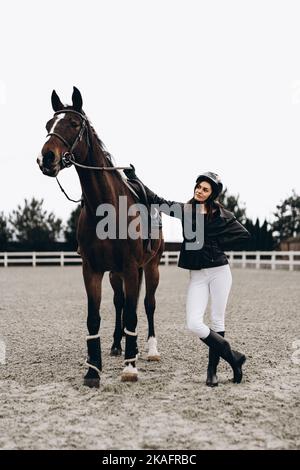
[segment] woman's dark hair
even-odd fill
[[[209,221],[211,220],[216,209],[220,208],[221,207],[225,207],[218,201],[219,192],[218,188],[215,188],[211,181],[205,179],[210,185],[212,189],[212,192],[208,198],[204,203],[206,205],[207,211],[207,220]],[[192,205],[192,209],[194,209],[199,202],[194,197],[188,201],[187,200],[187,204],[191,204]],[[197,181],[196,184],[194,188],[194,193],[198,185]]]
[[[205,203],[207,210],[207,220],[211,220],[213,216],[214,210],[215,210],[220,207],[224,208],[224,206],[217,200],[219,199],[210,199],[209,197],[207,202],[205,202]],[[191,204],[193,208],[195,205],[200,203],[193,197],[193,198],[186,202],[188,203],[185,204]]]

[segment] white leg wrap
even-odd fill
[[[139,360],[138,359],[138,354],[134,357],[129,359],[125,359],[124,362],[125,365],[131,362]]]
[[[130,336],[137,336],[137,332],[131,332],[125,328],[124,329],[124,333]]]
[[[124,364],[126,364],[124,365],[129,364],[129,362],[137,361],[139,356],[138,353],[136,356],[131,358],[132,359],[124,359]]]
[[[100,375],[101,373],[101,371],[95,366],[91,364],[86,360],[85,362],[86,366],[97,371]]]
[[[99,333],[95,335],[87,335],[86,338],[88,340],[99,338],[100,338],[100,333]]]

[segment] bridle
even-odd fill
[[[73,152],[75,148],[82,139],[85,131],[87,130],[87,124],[88,120],[85,115],[75,110],[68,109],[66,110],[61,110],[54,113],[54,116],[64,113],[72,113],[80,116],[81,120],[81,127],[78,134],[74,140],[73,144],[69,144],[66,139],[56,132],[48,133],[46,137],[51,136],[55,136],[60,140],[67,146],[68,150],[62,154],[61,161],[62,168],[70,167],[72,165],[82,168],[86,169],[95,170],[109,171],[118,170],[131,169],[131,167],[105,167],[90,166],[77,163]],[[89,148],[89,137],[87,131],[87,144]]]
[[[84,165],[77,162],[73,153],[76,147],[81,141],[86,130],[86,136],[88,148],[90,145],[88,131],[88,127],[87,125],[88,121],[87,117],[83,114],[77,111],[69,109],[64,109],[66,110],[61,110],[54,113],[54,116],[65,113],[73,113],[81,118],[81,126],[79,132],[76,137],[73,143],[71,144],[62,136],[56,132],[49,132],[46,137],[55,136],[69,149],[61,155],[61,165],[62,169],[70,167],[73,165],[84,169],[93,170],[109,171],[122,170],[126,169],[131,170],[131,167],[115,167],[105,166],[103,167]],[[61,185],[57,177],[56,178],[57,182],[61,190],[69,200],[76,203],[82,200],[74,200],[69,197],[64,190]]]

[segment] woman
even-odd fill
[[[233,383],[240,383],[242,379],[242,366],[246,359],[245,355],[231,349],[229,342],[224,338],[225,332],[225,310],[232,282],[231,272],[224,250],[236,248],[236,243],[249,238],[250,234],[236,219],[234,215],[223,207],[217,200],[223,188],[220,178],[214,173],[208,172],[199,175],[196,180],[193,198],[186,204],[166,200],[158,196],[145,186],[149,204],[159,204],[161,210],[171,215],[162,205],[169,208],[175,204],[181,206],[183,214],[182,221],[191,216],[193,229],[196,227],[195,223],[197,211],[203,214],[204,220],[204,242],[201,248],[192,250],[187,248],[187,241],[185,233],[183,233],[184,239],[181,249],[178,266],[190,270],[190,279],[188,287],[186,306],[186,319],[188,329],[199,337],[209,348],[209,358],[206,385],[213,387],[219,385],[216,373],[220,357],[229,363],[233,371]],[[202,321],[208,302],[211,296],[211,329]],[[124,172],[129,179],[138,179],[133,168]]]

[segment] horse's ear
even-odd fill
[[[81,110],[82,112],[82,105],[83,103],[81,94],[79,90],[74,86],[73,88],[72,101],[74,109],[80,112]]]
[[[53,109],[56,112],[62,110],[64,107],[60,100],[60,99],[57,94],[55,90],[53,90],[51,97],[51,101]]]

